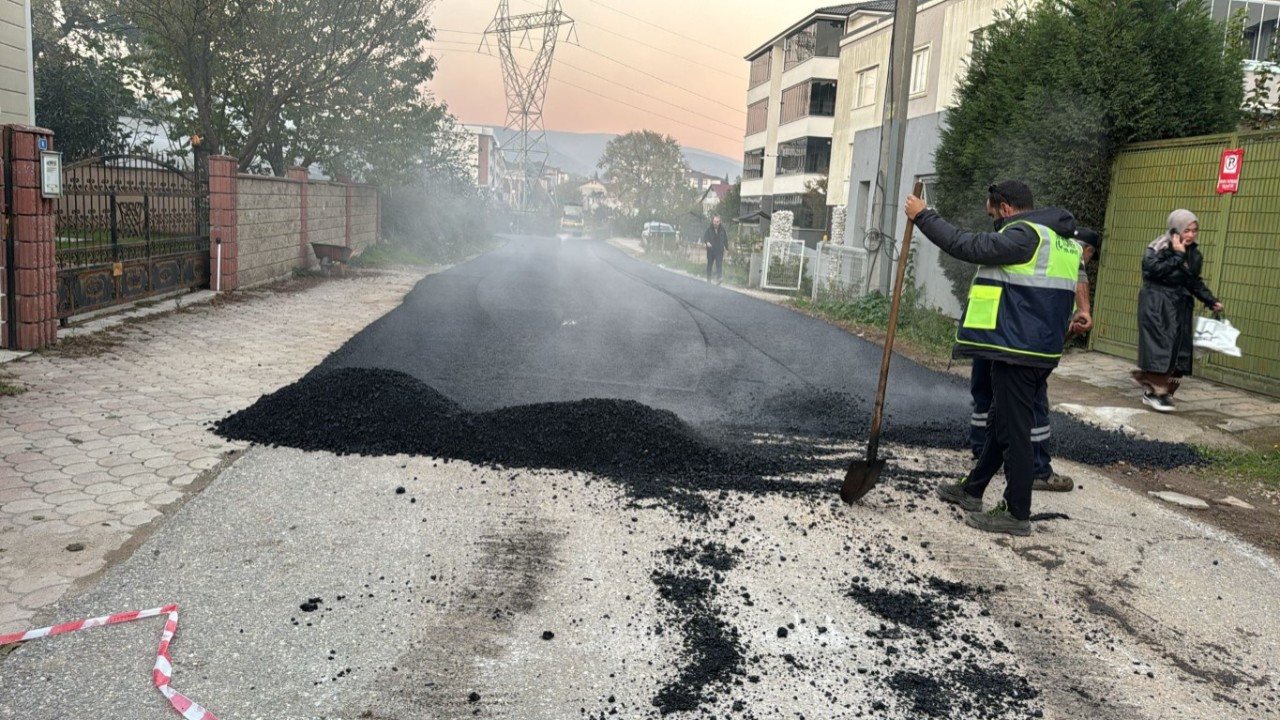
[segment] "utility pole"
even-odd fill
[[[554,52],[563,27],[568,26],[567,40],[575,33],[574,21],[562,11],[559,0],[548,0],[545,11],[514,16],[510,15],[509,0],[500,0],[499,7],[481,42],[481,47],[485,48],[491,35],[497,37],[507,99],[507,116],[505,129],[513,134],[503,149],[505,163],[510,173],[511,203],[517,212],[527,213],[534,209],[534,189],[542,179],[548,152],[543,112]],[[533,61],[523,68],[514,55],[517,47],[535,51]]]
[[[893,270],[892,248],[895,234],[895,220],[900,213],[899,200],[910,88],[911,63],[914,45],[915,25],[918,0],[897,0],[892,35],[891,50],[881,132],[880,154],[873,207],[879,210],[873,220],[873,228],[881,242],[880,289],[885,296],[890,295]]]

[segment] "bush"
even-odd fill
[[[382,197],[383,233],[388,241],[399,248],[396,252],[401,259],[415,258],[424,263],[438,263],[454,261],[482,251],[491,246],[497,221],[487,199],[482,196],[468,183],[425,176],[418,181],[387,190]]]
[[[1205,3],[1180,3],[1173,0],[1048,0],[1025,9],[1004,12],[984,31],[958,89],[956,106],[949,111],[936,158],[935,202],[940,213],[968,230],[990,226],[984,208],[987,185],[1000,179],[1019,178],[1031,186],[1039,206],[1061,206],[1071,211],[1084,226],[1103,228],[1113,160],[1124,145],[1135,142],[1184,137],[1230,131],[1240,122],[1243,96],[1243,60],[1233,42],[1223,49],[1224,28],[1210,17]],[[973,268],[948,257],[942,265],[960,301],[966,299]]]

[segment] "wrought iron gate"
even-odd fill
[[[144,155],[111,155],[78,162],[64,168],[63,195],[57,202],[56,249],[58,284],[58,316],[62,319],[84,312],[178,290],[207,287],[209,283],[209,215],[206,178],[197,161],[197,170],[185,171],[168,162]]]

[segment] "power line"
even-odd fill
[[[695,42],[701,43],[706,49],[718,52],[739,61],[742,59],[739,55],[723,49],[707,44],[704,39],[697,38],[674,31],[669,28],[643,19],[637,16],[622,10],[613,7],[604,3],[599,0],[589,0],[590,2],[603,8],[622,15],[636,21],[663,31],[678,37]]]
[[[575,47],[616,64],[626,69],[639,73],[666,85],[727,109],[739,115],[746,115],[746,111],[741,107],[731,105],[706,97],[704,91],[692,89],[681,85],[642,69],[622,62],[579,43],[570,42],[569,47]],[[448,30],[437,28],[438,32],[456,33],[470,35],[481,35],[484,33],[475,33],[467,31]]]
[[[611,101],[640,111],[656,117],[668,120],[705,133],[736,142],[741,142],[743,138],[727,136],[715,131],[709,130],[705,128],[655,112],[649,109],[621,100],[573,83],[553,75],[552,80]]]
[[[741,115],[746,115],[746,111],[740,107],[732,106],[706,97],[705,92],[691,89],[677,84],[634,66],[622,62],[579,43],[570,43],[570,47],[576,47],[594,55],[636,72],[693,95],[726,108]]]
[[[631,92],[662,102],[670,106],[698,116],[730,128],[739,129],[737,125],[719,119],[684,106],[675,104],[666,99],[638,90],[634,88],[630,88]],[[561,64],[578,71],[609,82],[613,82],[611,79],[562,60]]]
[[[722,135],[719,131],[686,122],[657,113],[648,108],[644,108],[578,85],[565,81],[565,83],[579,89],[650,113],[658,117],[674,121],[703,132],[728,139],[741,140],[741,138],[732,138]],[[664,103],[669,106],[734,129],[740,129],[736,124],[729,123],[699,112],[688,107],[672,103],[668,100],[632,88],[633,92]],[[612,83],[611,79],[562,60],[561,64],[572,69]],[[466,47],[474,47],[473,45],[456,41],[434,41],[451,45]],[[472,51],[482,56],[487,54],[476,51]],[[553,79],[561,79],[553,75]]]
[[[596,24],[583,21],[577,21],[583,24],[657,51],[669,56],[700,65],[704,65],[704,61],[699,60],[678,54],[666,49],[631,37],[625,34],[614,31]],[[705,69],[741,80],[741,73],[733,73],[713,67],[705,66]],[[522,0],[527,5],[538,7],[532,0]]]

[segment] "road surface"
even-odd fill
[[[605,462],[598,472],[547,466],[525,435],[541,416],[548,449],[566,432],[597,431],[625,445],[626,429],[610,425],[634,416],[654,423],[634,432],[677,448],[686,431],[730,449],[779,441],[823,448],[825,460],[856,454],[881,350],[819,321],[641,263],[601,244],[519,237],[503,249],[423,281],[402,307],[370,326],[299,384],[341,397],[346,416],[313,404],[290,416],[296,425],[320,414],[334,438],[369,434],[350,418],[373,418],[387,434],[439,449],[432,455],[350,455],[267,446],[250,449],[91,590],[56,607],[55,620],[179,602],[183,610],[174,656],[174,686],[225,718],[563,718],[652,717],[835,718],[855,717],[1272,718],[1279,714],[1280,626],[1270,606],[1280,587],[1280,569],[1270,556],[1118,486],[1090,467],[1062,461],[1082,487],[1073,493],[1036,499],[1038,511],[1065,513],[1024,540],[976,534],[927,492],[933,484],[963,474],[966,457],[954,449],[969,409],[963,382],[898,359],[889,400],[893,461],[887,482],[858,506],[841,505],[829,466],[798,463],[787,477],[696,484],[706,473],[672,476],[681,494],[637,492],[636,478]],[[174,717],[148,678],[160,627],[153,621],[30,642],[0,664],[0,718]],[[453,430],[413,416],[379,417],[325,382],[375,369],[396,370],[452,399]],[[1144,457],[1176,452],[1071,426],[1063,453],[1075,457],[1128,452]],[[492,445],[501,427],[518,447],[504,463],[469,463],[468,433]],[[633,404],[573,403],[602,397],[674,412],[677,420]],[[449,437],[444,445],[414,436],[419,426]],[[533,416],[514,407],[555,402]]]

